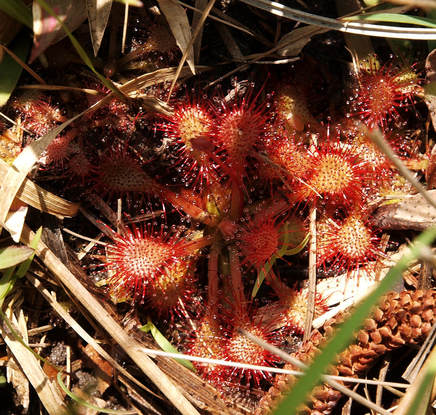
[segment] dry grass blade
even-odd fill
[[[5,175],[1,189],[3,196],[0,202],[0,223],[4,223],[11,205],[23,183],[27,175],[42,153],[56,136],[73,121],[79,116],[76,116],[59,126],[53,129],[47,134],[40,139],[27,146],[16,159]]]
[[[71,217],[76,215],[79,208],[79,204],[68,201],[42,188],[27,178],[17,193],[17,198],[25,203],[42,211],[53,215],[65,217]]]
[[[101,44],[101,43],[108,21],[112,4],[112,0],[86,0],[87,11],[91,37],[94,54],[96,57]]]
[[[274,48],[280,56],[295,56],[299,55],[301,51],[308,42],[310,42],[313,36],[324,33],[328,31],[328,29],[322,28],[315,26],[306,26],[297,28],[286,34],[281,37],[277,44]]]
[[[162,356],[175,359],[179,359],[182,358],[191,361],[214,364],[225,366],[236,367],[247,369],[251,369],[273,373],[288,374],[298,376],[304,375],[302,371],[298,371],[281,368],[266,366],[260,366],[227,360],[208,358],[204,358],[181,353],[175,353],[145,348],[140,349],[149,356]],[[326,378],[336,380],[344,381],[352,383],[359,383],[371,385],[377,385],[394,387],[407,389],[410,385],[402,383],[388,382],[377,380],[362,379],[350,377],[340,376],[326,375]],[[278,354],[282,357],[286,356],[285,360],[290,356],[286,353],[282,351],[278,352],[279,349],[274,348],[268,349],[273,353]],[[247,337],[249,337],[251,333],[245,332],[248,333]],[[298,361],[293,360],[294,363]],[[299,362],[302,367],[304,366]]]
[[[188,56],[189,58],[190,51],[193,47],[193,44],[201,30],[206,19],[213,7],[215,0],[210,0],[204,10],[192,36],[189,41],[188,45],[184,51],[179,63],[176,73],[169,91],[167,101],[169,101],[173,90],[179,76],[181,72],[185,61],[187,61],[189,65]]]
[[[130,80],[120,87],[120,90],[124,93],[132,97],[135,97],[139,95],[138,90],[140,89],[144,89],[150,86],[161,83],[171,81],[176,76],[177,68],[173,67],[169,67],[171,68],[167,68],[156,70],[156,71],[144,74]],[[191,75],[189,68],[183,67],[180,73],[180,77],[186,78]],[[206,69],[204,66],[202,69]]]
[[[124,14],[123,29],[122,34],[121,49],[121,53],[124,54],[126,41],[127,33],[128,20],[129,12],[129,3],[127,2],[125,3]]]
[[[36,250],[36,253],[46,266],[62,283],[81,304],[93,315],[97,317],[99,323],[112,337],[135,363],[155,384],[177,409],[184,415],[199,415],[198,411],[196,410],[177,388],[155,364],[151,359],[147,357],[139,350],[141,345],[124,331],[122,327],[116,322],[108,312],[89,292],[57,257],[44,243],[40,241]],[[29,244],[35,234],[25,225],[22,235],[22,243]]]
[[[256,38],[256,34],[246,27],[241,24],[236,24],[240,22],[234,22],[231,17],[224,14],[218,10],[214,8],[214,12],[218,14],[221,13],[221,17],[216,16],[211,14],[209,16],[210,19],[229,26],[237,30],[245,33]],[[178,3],[184,7],[191,10],[199,12],[201,15],[202,10],[196,8],[190,5],[179,0]]]
[[[40,362],[31,351],[30,351],[7,329],[2,325],[0,328],[0,333],[28,379],[36,391],[42,403],[47,411],[50,415],[58,415],[65,412],[65,408],[63,395],[57,383],[49,379],[41,367]],[[9,312],[11,321],[17,328],[18,322],[14,315]]]
[[[30,84],[27,85],[23,85],[18,87],[21,89],[28,89],[45,90],[60,91],[64,90],[71,91],[75,91],[87,94],[96,96],[101,94],[101,92],[97,91],[98,90],[85,88],[71,86],[55,85]]]
[[[310,219],[309,230],[310,234],[309,257],[309,267],[308,271],[309,275],[309,292],[308,297],[307,312],[305,320],[304,336],[303,341],[307,340],[311,333],[315,306],[316,288],[316,254],[317,250],[316,235],[316,227],[317,209],[314,207],[312,207],[310,212],[309,221]]]
[[[430,403],[429,402],[433,386],[435,373],[436,373],[436,348],[433,348],[420,372],[400,402],[397,409],[392,413],[395,415],[425,414]],[[417,395],[421,401],[416,402]]]
[[[435,200],[431,197],[424,187],[413,175],[410,171],[398,157],[394,152],[389,144],[383,136],[380,130],[374,130],[369,133],[369,137],[380,149],[398,169],[400,174],[412,185],[432,207],[436,209],[436,204]]]
[[[207,5],[207,0],[195,0],[195,7],[198,11],[194,12],[192,23],[192,27],[197,27],[199,22],[201,18],[202,13],[206,7]],[[195,41],[193,46],[194,48],[194,56],[195,64],[199,62],[201,46],[203,28],[201,28],[199,33]]]
[[[42,188],[34,183],[29,179],[26,178],[15,196],[23,202],[44,212],[55,215],[65,217],[71,217],[77,215],[79,204],[70,202]],[[9,165],[0,159],[0,175],[4,176],[8,172]]]
[[[32,69],[14,53],[4,45],[0,44],[0,48],[1,48],[7,52],[17,63],[41,84],[46,84],[46,83],[43,78],[39,75]]]
[[[186,60],[193,74],[195,74],[194,51],[191,39],[191,30],[186,13],[183,7],[176,3],[169,0],[158,0],[159,7],[167,20],[172,33],[182,53],[186,53]]]
[[[433,349],[436,343],[436,324],[435,324],[417,354],[411,362],[403,374],[401,378],[405,379],[411,383],[415,380],[428,356]]]
[[[50,305],[65,321],[86,343],[91,345],[101,356],[102,358],[106,360],[123,375],[128,379],[143,389],[152,393],[150,390],[135,378],[121,366],[97,343],[94,338],[87,333],[77,322],[65,308],[57,302],[55,298],[43,285],[40,281],[28,273],[26,276],[33,286],[37,289]]]
[[[267,0],[240,0],[249,5],[271,13],[278,16],[308,24],[342,32],[360,35],[381,37],[402,39],[427,40],[436,40],[436,29],[420,29],[405,27],[379,25],[357,22],[342,22],[339,20],[312,14],[295,9],[290,8],[279,3]]]
[[[9,350],[7,355],[10,355],[9,365],[7,366],[6,373],[8,382],[12,384],[15,390],[21,406],[22,406],[24,411],[29,411],[30,403],[30,383],[14,356]],[[26,325],[26,321],[22,308],[17,312],[19,312],[18,324],[21,336],[24,342],[28,345],[29,334]],[[14,300],[20,297],[21,291],[18,290],[14,292]]]

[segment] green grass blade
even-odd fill
[[[16,274],[16,278],[22,278],[27,272],[34,258],[36,249],[40,240],[42,233],[42,227],[40,227],[35,234],[35,235],[29,247],[35,251],[30,255],[30,257],[20,264]]]
[[[257,275],[257,278],[253,287],[251,297],[255,298],[266,276],[271,270],[277,258],[276,256],[272,256],[264,265],[259,271]]]
[[[0,0],[0,9],[10,16],[28,27],[33,30],[33,22],[31,10],[28,8],[22,0]]]
[[[266,275],[270,272],[277,259],[281,258],[286,255],[287,256],[295,255],[302,251],[307,244],[310,238],[310,233],[308,233],[302,241],[295,247],[291,249],[287,248],[288,241],[285,239],[283,246],[278,252],[277,254],[272,256],[258,272],[257,278],[252,290],[252,298],[255,298],[264,280]]]
[[[16,278],[14,274],[15,268],[16,267],[12,267],[6,270],[5,270],[1,278],[0,279],[0,309],[3,305],[4,300],[11,290],[14,285]]]
[[[432,28],[436,28],[436,21],[432,19],[423,17],[413,16],[400,14],[390,13],[375,13],[371,14],[366,14],[354,16],[343,18],[343,20],[352,21],[372,21],[385,22],[407,24],[422,26]]]
[[[163,351],[170,353],[179,353],[178,351],[163,335],[151,321],[149,320],[146,325],[140,327],[140,330],[146,332],[150,332],[157,343]],[[193,364],[189,361],[185,359],[175,359],[184,366],[191,370],[195,370]]]
[[[23,69],[8,53],[5,53],[3,59],[0,63],[0,108],[5,105],[14,89]],[[10,50],[22,60],[25,61],[28,55],[32,41],[31,37],[26,33],[22,33],[16,37],[10,46]]]
[[[392,287],[396,281],[400,279],[402,274],[407,268],[408,264],[419,256],[421,251],[426,248],[433,242],[436,237],[436,228],[430,228],[417,237],[409,250],[387,274],[374,291],[369,294],[356,308],[349,319],[344,322],[338,329],[335,335],[327,344],[323,349],[321,353],[307,370],[304,375],[294,386],[290,392],[280,404],[274,413],[276,415],[288,415],[295,414],[298,407],[306,401],[308,396],[315,386],[321,382],[321,376],[326,372],[328,367],[335,359],[340,352],[343,351],[353,338],[353,333],[361,327],[365,319],[369,314],[373,306],[379,301],[380,297]]]

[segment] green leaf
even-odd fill
[[[4,269],[12,267],[24,261],[30,257],[34,251],[34,250],[26,246],[13,245],[0,249],[0,269]]]
[[[146,324],[139,329],[144,332],[150,332],[157,343],[163,351],[170,353],[179,353],[177,349],[170,343],[150,320]],[[189,361],[185,359],[175,359],[184,366],[191,370],[195,370],[193,364]]]
[[[0,63],[0,108],[7,102],[17,83],[22,71],[22,67],[6,52],[4,55],[3,59]],[[31,37],[23,31],[10,45],[10,50],[22,60],[25,61],[28,55],[32,41]]]
[[[39,243],[42,233],[42,227],[40,227],[35,234],[35,235],[31,242],[29,247],[33,250],[33,252],[28,259],[21,263],[18,269],[16,274],[16,278],[22,278],[27,272],[33,260],[35,255],[35,251]]]
[[[12,289],[17,279],[22,278],[27,272],[35,255],[35,250],[39,242],[42,232],[42,227],[40,227],[36,233],[30,245],[31,252],[30,256],[21,263],[16,273],[14,273],[15,269],[15,266],[8,268],[4,273],[0,281],[0,308],[3,304],[4,300],[9,293]]]
[[[283,253],[281,250],[280,252],[281,256],[285,256],[286,255],[288,256],[295,255],[302,251],[305,247],[309,241],[310,237],[310,236],[309,232],[305,237],[298,245],[293,248],[289,248],[284,250]]]
[[[278,256],[273,255],[265,264],[259,271],[254,285],[252,291],[252,298],[255,298],[266,276],[271,270],[271,269],[275,262],[278,258]]]
[[[31,29],[33,29],[32,15],[31,11],[25,4],[22,0],[0,0],[0,9],[13,18],[25,25]]]
[[[112,414],[119,415],[127,415],[136,414],[138,411],[132,411],[116,410],[105,408],[98,407],[92,404],[81,398],[69,390],[63,382],[62,379],[62,372],[59,371],[57,375],[57,380],[59,385],[64,392],[75,402],[80,405],[91,409],[100,413]]]
[[[9,293],[12,289],[15,283],[16,279],[14,275],[15,267],[10,267],[10,268],[6,270],[0,280],[0,308],[2,307],[4,300]]]
[[[369,21],[388,22],[395,23],[402,23],[406,24],[417,25],[432,28],[436,28],[436,21],[428,18],[415,16],[391,13],[374,13],[370,14],[365,14],[354,16],[346,17],[341,20],[350,21],[360,21],[358,20]]]
[[[252,290],[252,298],[255,298],[261,285],[273,266],[277,259],[281,258],[286,255],[295,255],[302,251],[307,244],[310,238],[310,233],[306,234],[304,238],[298,245],[293,248],[289,248],[291,231],[290,232],[287,224],[283,227],[285,227],[284,234],[285,235],[282,246],[275,256],[274,254],[258,272],[257,278]]]
[[[366,317],[370,312],[372,308],[379,300],[382,295],[391,288],[394,283],[400,279],[402,274],[407,268],[409,263],[420,255],[421,250],[425,249],[433,242],[436,237],[436,228],[430,228],[424,232],[415,240],[410,249],[388,273],[384,279],[380,282],[376,289],[369,294],[356,308],[349,319],[344,322],[338,329],[335,335],[326,345],[320,354],[306,371],[304,376],[296,383],[290,392],[279,405],[274,413],[276,415],[288,415],[296,413],[296,409],[307,400],[308,395],[316,385],[320,383],[322,374],[326,372],[328,367],[335,359],[340,352],[349,344],[353,337],[353,333],[361,327]]]

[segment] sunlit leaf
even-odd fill
[[[7,247],[0,249],[0,269],[5,269],[19,264],[29,258],[33,254],[34,250],[26,246],[11,245]]]

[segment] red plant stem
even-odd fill
[[[266,280],[272,288],[278,297],[281,298],[287,294],[289,292],[290,288],[278,278],[275,274],[273,270],[271,270],[266,276]]]
[[[213,310],[215,309],[218,302],[218,288],[219,284],[218,273],[218,267],[219,249],[217,244],[213,244],[210,250],[208,261],[208,307]]]
[[[201,238],[190,241],[184,243],[182,248],[185,254],[187,255],[194,254],[195,251],[205,247],[208,246],[213,243],[214,239],[214,235],[207,235],[209,236],[201,237]]]
[[[239,219],[241,216],[243,208],[244,200],[242,189],[242,187],[238,180],[232,177],[232,187],[231,202],[230,215],[231,219],[235,221]]]
[[[235,310],[240,311],[245,309],[245,302],[244,288],[242,280],[241,266],[239,258],[239,254],[235,248],[232,246],[229,250],[230,264],[231,284],[232,282],[233,295],[235,302]]]
[[[314,313],[315,306],[316,290],[316,281],[317,277],[316,272],[317,249],[316,236],[316,226],[317,210],[316,206],[311,207],[310,214],[310,226],[309,231],[310,231],[309,256],[309,291],[307,308],[307,312],[305,320],[304,336],[303,341],[307,341],[309,337],[312,330],[312,325]]]
[[[181,209],[192,218],[201,222],[209,226],[213,226],[213,221],[209,214],[205,211],[197,206],[196,206],[182,196],[175,193],[168,189],[160,188],[160,192],[163,198],[169,202],[173,204],[174,207]]]

